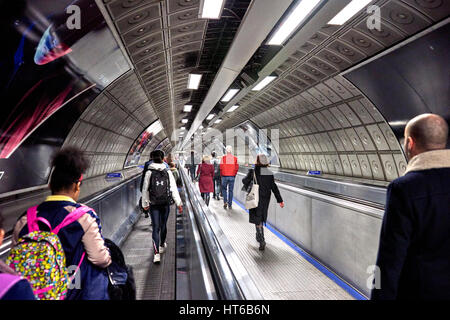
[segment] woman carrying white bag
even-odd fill
[[[271,196],[271,192],[273,192],[281,208],[284,208],[284,203],[274,179],[273,174],[268,167],[269,163],[265,154],[258,154],[255,165],[255,169],[250,169],[247,175],[243,180],[244,185],[243,190],[248,192],[245,203],[245,207],[249,210],[249,222],[255,224],[256,228],[256,239],[260,245],[259,250],[264,250],[266,245],[264,237],[264,230],[263,225],[267,220],[268,210]]]

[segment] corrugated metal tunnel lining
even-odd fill
[[[271,60],[271,67],[278,78],[262,91],[258,92],[246,90],[240,101],[231,101],[230,105],[239,103],[240,107],[234,112],[220,114],[223,121],[214,127],[220,130],[235,127],[243,121],[250,120],[263,129],[280,129],[280,148],[279,153],[282,169],[303,173],[309,170],[318,170],[330,175],[355,178],[359,181],[371,183],[391,181],[404,173],[406,161],[396,136],[375,105],[359,90],[342,76],[340,72],[347,69],[435,23],[447,16],[450,9],[448,4],[436,3],[432,6],[412,1],[381,1],[370,3],[381,7],[381,33],[375,29],[371,30],[366,26],[367,13],[362,12],[341,26],[325,25],[304,43],[286,43],[286,51],[291,53],[287,55],[280,53]]]

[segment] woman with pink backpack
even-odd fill
[[[52,194],[42,203],[35,207],[29,208],[27,212],[19,218],[14,228],[13,235],[13,247],[7,261],[19,274],[26,275],[33,287],[35,296],[40,299],[97,300],[108,300],[108,275],[106,269],[111,263],[111,256],[102,235],[100,219],[92,209],[78,203],[83,176],[89,165],[88,161],[80,149],[68,147],[59,151],[52,159],[52,171],[49,184]],[[40,265],[21,263],[28,254],[41,264]],[[75,273],[69,278],[69,272],[60,272],[66,267]],[[53,246],[54,250],[46,249],[45,242]],[[70,285],[74,279],[74,285]]]

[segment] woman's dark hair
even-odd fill
[[[256,166],[263,167],[267,167],[269,166],[269,162],[266,155],[262,154],[258,154],[257,157],[256,162]]]
[[[161,150],[155,150],[151,152],[150,157],[153,161],[155,163],[163,163],[163,160],[165,155],[163,151]]]
[[[169,164],[170,168],[175,168],[175,163],[174,162],[170,162]]]
[[[51,163],[53,171],[50,180],[50,188],[53,192],[57,192],[70,189],[74,183],[77,183],[89,167],[89,162],[82,151],[75,147],[67,147],[62,149],[53,156]]]

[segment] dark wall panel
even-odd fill
[[[450,24],[447,24],[416,40],[384,56],[349,73],[345,77],[361,90],[377,107],[393,128],[396,134],[400,139],[403,132],[405,122],[417,115],[423,113],[435,113],[443,116],[450,122],[450,36]]]

